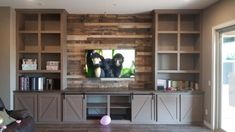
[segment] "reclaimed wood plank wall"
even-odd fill
[[[67,40],[67,87],[80,88],[80,87],[91,88],[128,87],[131,88],[150,88],[153,84],[153,67],[152,69],[153,58],[152,47],[153,49],[152,28],[152,20],[153,18],[151,13],[145,13],[147,14],[123,15],[82,15],[72,14],[68,15]],[[118,81],[106,82],[93,79],[89,79],[85,77],[84,69],[85,63],[85,49],[112,49],[136,49],[136,72],[135,81]]]

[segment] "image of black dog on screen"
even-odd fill
[[[91,55],[87,56],[87,60],[88,70],[89,68],[93,70],[92,72],[93,72],[94,77],[98,78],[102,78],[105,77],[107,78],[118,77],[116,78],[120,77],[123,66],[122,65],[124,61],[124,58],[122,54],[118,53],[114,55],[112,59],[108,58],[104,59],[104,57],[98,53],[96,52],[90,52],[90,54]]]
[[[92,70],[89,72],[91,72],[90,74],[95,77],[97,78],[101,78],[106,76],[105,75],[103,68],[104,70],[103,66],[103,62],[104,60],[103,55],[102,57],[99,53],[90,51],[87,56],[87,61],[88,69]]]
[[[124,67],[122,65],[124,61],[124,58],[122,54],[118,53],[114,55],[112,61],[112,72],[114,77],[120,77],[122,68]]]

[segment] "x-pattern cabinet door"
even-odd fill
[[[15,93],[14,96],[14,109],[16,110],[25,109],[29,111],[31,116],[33,117],[36,122],[37,120],[37,94],[33,93],[19,93],[21,94]]]
[[[86,95],[64,95],[63,102],[63,121],[68,122],[73,122],[80,121],[84,119],[84,96]]]
[[[199,94],[192,95],[188,94],[181,94],[181,99],[180,97],[181,106],[180,104],[181,110],[181,115],[180,113],[181,117],[180,118],[181,122],[186,123],[195,123],[200,122],[198,123],[202,122],[203,116],[203,95]]]
[[[154,97],[156,96],[152,95],[133,95],[132,100],[132,121],[136,123],[153,123],[154,121],[154,109],[155,111],[154,104]]]
[[[177,94],[161,94],[157,95],[157,122],[160,124],[172,124],[179,123],[179,95]]]
[[[60,122],[61,120],[61,94],[59,93],[39,93],[38,96],[38,121],[41,122],[52,122],[50,121],[56,122]]]

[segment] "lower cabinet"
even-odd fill
[[[132,118],[132,122],[137,123],[153,123],[155,122],[154,117],[155,109],[154,100],[155,96],[153,95],[133,95],[132,100],[132,106],[131,108],[132,112],[131,114]]]
[[[157,96],[157,102],[156,100],[157,106],[157,123],[162,124],[175,124],[179,122],[179,95],[177,94],[160,94],[158,95]]]
[[[85,110],[85,100],[84,102],[85,97],[84,96],[86,95],[64,95],[63,100],[63,121],[68,122],[73,122],[80,121],[84,120]]]
[[[38,121],[41,122],[60,122],[61,120],[61,95],[57,93],[39,93],[38,96]]]
[[[91,120],[98,120],[104,115],[111,115],[112,121],[116,121],[121,123],[126,122],[137,124],[181,124],[202,123],[203,119],[203,93],[163,93],[149,94],[151,93],[137,94],[133,93],[133,94],[94,94],[89,93],[88,95],[79,93],[75,94],[69,94],[61,95],[61,92],[14,92],[14,109],[27,109],[34,118],[36,122],[44,123],[69,122],[78,122],[82,121],[85,122]]]
[[[186,94],[181,94],[180,99],[180,113],[181,111],[180,117],[180,121],[183,123],[201,123],[203,119],[203,95],[199,94],[192,95]]]
[[[15,110],[26,109],[30,112],[31,116],[33,117],[36,122],[37,120],[37,94],[31,93],[15,93],[14,96],[14,108]]]
[[[34,92],[30,93],[24,92],[26,93],[15,93],[14,96],[14,109],[27,109],[31,114],[36,122],[60,122],[61,120],[61,94],[60,92],[56,93],[33,93]]]

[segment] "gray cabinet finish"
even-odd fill
[[[37,121],[37,94],[29,93],[19,93],[21,94],[16,93],[15,95],[14,93],[14,109],[16,110],[25,109],[29,111],[31,115],[32,117],[33,115],[34,120]]]
[[[157,95],[157,123],[162,124],[174,124],[179,122],[179,95],[177,94],[159,94],[161,95]]]
[[[60,93],[40,93],[42,94],[38,94],[38,121],[41,122],[57,122],[61,121],[61,97]]]
[[[154,109],[155,111],[154,104],[154,95],[133,95],[132,104],[131,111],[132,109],[132,121],[135,123],[153,123],[154,121]]]
[[[84,98],[83,100],[84,95],[64,95],[63,104],[63,121],[68,122],[73,122],[80,121],[84,119],[84,114],[85,116],[84,112],[85,108],[84,107]]]
[[[127,109],[128,109],[123,117],[128,116],[127,122],[121,122],[122,120],[116,119],[115,121],[122,123],[127,123],[131,116],[131,123],[129,120],[129,123],[138,124],[197,124],[202,123],[203,119],[203,95],[201,92],[187,93],[164,93],[166,92],[152,94],[148,93],[135,93],[127,95],[125,94],[109,94],[103,95],[102,101],[98,98],[92,98],[86,99],[85,96],[102,96],[99,94],[87,94],[77,93],[61,95],[61,92],[26,92],[24,93],[14,93],[14,109],[27,109],[34,118],[36,122],[43,123],[57,123],[62,121],[66,123],[67,122],[75,123],[76,122],[85,122],[89,123],[91,121],[87,119],[87,108],[107,109],[107,115],[111,113],[110,109],[114,109],[115,113],[118,117],[120,113],[115,111],[118,110],[123,109],[122,112]],[[127,104],[130,96],[131,106]]]
[[[195,123],[199,122],[198,123],[202,122],[203,116],[202,118],[203,114],[202,115],[203,107],[203,96],[201,95],[192,95],[182,94],[180,98],[181,105],[180,106],[181,115],[180,113],[180,119],[182,123]]]

